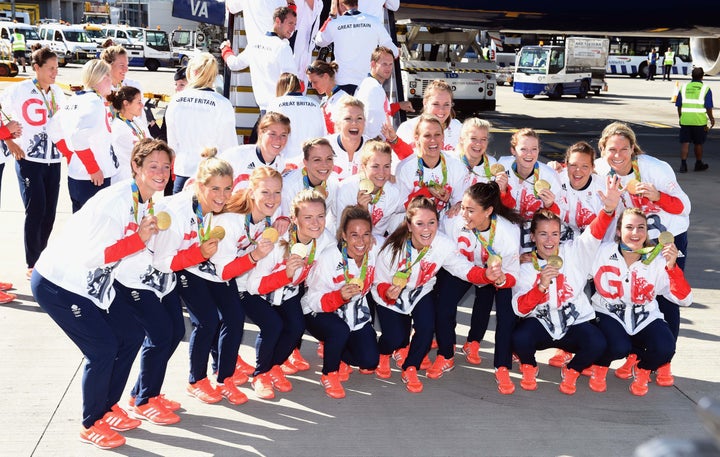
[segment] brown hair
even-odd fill
[[[394,58],[394,54],[392,50],[384,46],[377,46],[373,51],[371,55],[371,62],[378,62],[380,59],[384,54],[388,54]]]
[[[450,114],[448,117],[446,125],[443,125],[443,130],[449,125],[450,121],[456,117],[456,113],[452,107],[454,104],[454,95],[452,87],[446,81],[437,79],[430,82],[424,90],[423,95],[423,111],[425,111],[425,106],[429,101],[430,97],[434,96],[437,92],[446,92],[450,95],[451,101],[451,107]]]
[[[517,145],[521,136],[525,136],[532,137],[537,139],[539,144],[540,139],[539,135],[534,129],[525,127],[527,128],[522,128],[515,132],[512,136],[510,142],[511,148],[514,149]]]
[[[542,208],[535,212],[531,220],[530,233],[535,233],[537,227],[540,222],[549,221],[554,221],[558,223],[558,227],[562,227],[562,222],[559,216],[554,213],[548,209]]]
[[[289,134],[291,130],[291,122],[289,118],[283,114],[276,112],[269,111],[261,118],[258,124],[258,132],[262,133],[266,130],[272,125],[278,123],[284,125],[287,129]]]
[[[205,148],[201,154],[202,160],[200,161],[196,175],[196,183],[207,184],[212,177],[219,176],[230,176],[231,178],[234,176],[232,166],[226,161],[217,157],[217,148]]]
[[[631,215],[636,215],[644,219],[647,225],[647,215],[639,208],[634,207],[632,208],[626,208],[620,215],[617,222],[616,226],[616,230],[621,232],[621,228],[625,217]],[[650,238],[646,227],[646,237],[644,241],[643,246],[644,247],[655,245],[655,244]],[[616,242],[621,242],[621,237],[616,233],[614,238]]]
[[[312,73],[317,75],[328,74],[330,78],[334,78],[338,70],[338,64],[335,62],[328,62],[321,60],[316,60],[307,66],[306,73],[308,74]]]
[[[506,206],[501,202],[499,185],[492,180],[491,182],[479,182],[471,186],[465,190],[464,195],[469,197],[477,204],[486,209],[492,207],[493,211],[492,213],[500,216],[515,224],[522,224],[524,220],[520,214],[513,209]]]
[[[573,144],[567,149],[565,157],[565,163],[567,164],[571,155],[575,153],[579,153],[587,155],[591,158],[591,163],[596,157],[596,152],[594,148],[588,143],[584,141],[580,141]]]
[[[39,45],[39,43],[35,43],[33,46],[33,51],[31,55],[31,60],[30,62],[31,66],[37,65],[41,67],[45,65],[49,59],[53,58],[57,58],[57,54],[48,47]]]
[[[295,74],[287,72],[283,72],[280,76],[277,82],[276,87],[276,96],[279,97],[285,95],[290,92],[299,92],[301,89],[301,84],[299,78]]]
[[[367,209],[356,205],[351,205],[344,208],[341,215],[336,234],[336,238],[338,242],[342,242],[342,237],[350,222],[354,220],[362,220],[367,222],[372,230],[372,218]]]
[[[127,50],[123,46],[119,45],[111,45],[111,46],[104,48],[100,55],[100,58],[109,64],[112,64],[116,60],[119,55],[127,55]]]
[[[138,168],[142,167],[146,158],[155,151],[166,152],[171,163],[174,157],[174,152],[165,141],[157,139],[145,138],[137,142],[134,146],[131,153],[131,163],[134,163]],[[136,173],[133,168],[132,173],[132,177],[135,177]]]
[[[404,244],[410,235],[409,225],[413,217],[421,210],[425,209],[433,212],[438,219],[438,214],[435,203],[427,197],[421,196],[417,196],[411,200],[407,208],[405,216],[405,221],[398,226],[388,237],[382,245],[381,250],[385,250],[386,248],[390,248],[392,252],[392,262],[395,263],[404,248]]]
[[[131,86],[122,86],[118,91],[114,91],[109,95],[108,95],[107,99],[112,105],[114,109],[118,112],[122,110],[124,101],[129,103],[133,101],[137,95],[141,94],[140,90],[135,87]]]
[[[606,126],[602,132],[598,145],[602,153],[605,148],[606,143],[609,137],[616,135],[622,136],[628,140],[632,149],[631,158],[633,158],[644,153],[637,142],[636,136],[633,130],[625,123],[616,121]]]
[[[309,159],[309,155],[312,149],[318,146],[327,146],[332,152],[332,147],[330,143],[327,139],[323,137],[318,137],[320,138],[309,139],[302,143],[303,158],[307,161]]]

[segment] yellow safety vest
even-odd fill
[[[13,51],[24,51],[26,50],[25,39],[23,34],[19,33],[15,33],[11,36],[13,36],[13,42],[12,47]]]
[[[664,55],[664,65],[673,65],[674,63],[674,52],[670,51],[671,52],[666,52]]]
[[[708,119],[706,109],[704,106],[705,97],[710,89],[709,86],[697,81],[693,81],[683,86],[681,90],[682,105],[681,106],[680,125],[691,126],[703,126],[707,125]]]

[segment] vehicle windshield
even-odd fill
[[[101,39],[105,36],[102,30],[90,30],[90,29],[85,31],[89,38],[92,39]]]
[[[534,48],[523,48],[520,53],[517,71],[529,74],[547,74],[547,67],[550,51],[546,49],[538,48]]]
[[[142,32],[141,30],[133,29],[127,29],[126,32],[129,37],[134,40],[142,40]]]
[[[20,31],[24,36],[26,40],[40,40],[40,38],[36,30],[34,29],[20,29]]]
[[[172,39],[174,46],[189,46],[191,43],[191,35],[190,31],[180,30],[176,30],[178,31],[173,32]]]
[[[83,31],[78,31],[64,30],[65,39],[71,42],[90,43],[91,41],[87,34]]]

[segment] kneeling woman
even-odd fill
[[[305,189],[296,195],[291,204],[291,226],[284,238],[267,256],[260,260],[250,274],[247,284],[248,293],[243,296],[246,314],[260,329],[256,342],[256,366],[252,383],[257,397],[265,399],[275,398],[274,389],[281,392],[290,392],[293,386],[284,375],[281,366],[297,346],[305,329],[303,313],[300,301],[303,291],[303,284],[314,261],[326,247],[334,243],[332,236],[325,231],[325,198],[315,189]]]
[[[86,360],[82,381],[83,412],[80,440],[106,450],[125,444],[125,438],[116,432],[129,430],[140,425],[140,421],[129,417],[117,404],[121,397],[135,357],[143,341],[144,333],[125,301],[116,299],[113,283],[119,266],[125,259],[146,250],[146,244],[154,234],[158,233],[157,220],[150,211],[152,194],[163,190],[170,173],[157,176],[151,173],[140,173],[136,178],[102,190],[88,200],[85,205],[70,218],[62,230],[53,237],[35,265],[31,280],[31,289],[39,305],[55,321],[82,352]]]
[[[519,280],[512,299],[514,311],[523,319],[517,324],[512,336],[513,348],[520,359],[522,376],[521,387],[526,390],[537,390],[536,374],[538,370],[535,355],[535,351],[555,347],[575,354],[572,360],[562,368],[562,381],[559,387],[561,392],[572,396],[576,390],[576,381],[581,372],[592,365],[606,350],[605,337],[591,321],[596,317],[584,290],[587,278],[591,271],[593,259],[612,220],[620,197],[619,183],[617,177],[606,177],[606,193],[599,192],[604,207],[586,231],[575,240],[560,244],[561,219],[550,210],[542,209],[535,213],[531,221],[530,234],[536,248],[531,255],[533,261],[521,264]]]
[[[369,292],[374,278],[376,251],[372,233],[371,217],[367,209],[348,205],[342,213],[337,236],[338,245],[325,248],[308,277],[308,291],[301,301],[307,328],[313,336],[324,343],[324,359],[321,382],[328,396],[342,399],[345,395],[341,382],[347,380],[350,372],[349,365],[359,365],[361,372],[373,372],[377,365],[379,356],[375,331],[372,324]]]
[[[664,239],[664,233],[659,236],[660,245],[653,247],[648,238],[648,217],[638,208],[629,208],[624,211],[618,221],[616,238],[618,242],[602,244],[593,266],[594,280],[596,291],[592,298],[592,303],[598,315],[599,326],[608,341],[608,348],[593,368],[594,390],[602,391],[606,389],[605,378],[610,364],[613,360],[625,357],[633,350],[637,352],[638,363],[634,370],[635,379],[630,386],[631,393],[640,396],[647,394],[650,372],[658,370],[656,381],[660,386],[672,386],[672,379],[664,379],[659,368],[669,363],[675,351],[675,341],[674,336],[658,305],[657,297],[662,295],[676,305],[689,306],[692,302],[691,289],[677,263],[678,251],[670,235],[669,239]]]
[[[419,196],[412,199],[407,209],[406,220],[387,238],[378,255],[376,274],[372,294],[377,305],[377,312],[382,332],[379,342],[380,358],[376,373],[379,378],[390,378],[390,356],[394,351],[410,344],[408,353],[402,365],[402,378],[409,392],[418,393],[424,388],[417,375],[422,360],[427,354],[430,348],[435,327],[435,300],[432,292],[438,270],[443,267],[452,274],[474,284],[489,284],[499,279],[501,272],[499,266],[487,269],[474,266],[458,252],[456,243],[438,231],[438,215],[434,201],[426,197]],[[411,325],[415,331],[411,342],[410,335]]]

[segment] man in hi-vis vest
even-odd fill
[[[26,72],[26,61],[25,57],[26,47],[25,36],[21,33],[19,29],[15,29],[13,34],[11,34],[11,41],[14,59],[14,62],[17,64],[21,63],[23,68],[23,72]]]
[[[706,139],[708,130],[715,125],[715,121],[712,110],[713,108],[712,93],[708,85],[702,82],[704,72],[702,68],[697,67],[692,69],[692,81],[682,86],[675,103],[678,111],[680,127],[681,161],[680,173],[687,173],[687,161],[690,141],[694,144],[695,161],[694,171],[704,171],[708,169],[708,165],[702,161],[703,151],[703,145]],[[708,128],[708,119],[710,123]]]
[[[668,79],[666,80],[671,81],[671,75],[672,67],[674,64],[675,54],[669,46],[664,54],[663,67],[664,71],[663,72],[663,80]]]

